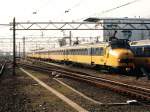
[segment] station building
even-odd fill
[[[113,35],[115,31],[116,30],[108,30],[111,29],[119,29],[121,30],[117,30],[117,32],[116,37],[120,39],[127,39],[131,41],[136,41],[141,40],[150,39],[150,19],[142,18],[104,18],[102,19],[98,19],[94,22],[96,22],[96,26],[95,27],[100,29],[104,29],[105,30],[100,30],[99,33],[99,40],[102,41],[108,41],[109,39],[109,37],[113,36]],[[89,20],[90,22],[90,18],[88,18]]]

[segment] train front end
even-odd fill
[[[116,40],[114,40],[110,42],[109,47],[108,58],[107,62],[114,68],[116,68],[123,71],[130,71],[134,70],[135,66],[134,61],[134,55],[131,49],[130,48],[130,44],[129,46],[128,41],[121,39],[120,40],[118,39]]]

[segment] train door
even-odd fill
[[[91,61],[91,65],[95,64],[94,63],[94,48],[92,46],[90,49]]]
[[[63,53],[64,57],[64,60],[67,61],[68,59],[68,50],[66,50],[68,49],[64,50],[64,55]]]
[[[107,46],[106,45],[105,49],[104,53],[105,51],[104,56],[104,65],[107,65],[107,63],[109,60],[109,52],[110,48],[111,47]]]
[[[91,49],[92,53],[92,62],[91,60],[92,64],[100,65],[104,65],[105,59],[105,48],[103,47],[95,47]]]

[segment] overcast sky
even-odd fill
[[[149,3],[150,5],[150,0],[136,0],[137,2],[134,3],[112,11],[105,13],[101,13],[103,12],[110,9],[114,8],[135,0],[4,0],[0,0],[0,12],[1,16],[0,21],[1,23],[5,22],[7,23],[11,21],[14,16],[15,16],[17,20],[21,20],[25,21],[30,20],[37,20],[41,21],[56,20],[60,21],[73,20],[81,19],[81,18],[90,16],[109,17],[139,17],[137,16],[146,17],[150,17],[150,10]],[[33,14],[33,12],[35,12],[38,14]],[[67,11],[66,13],[64,12]]]
[[[14,16],[15,18],[16,16],[16,21],[50,21],[48,20],[57,21],[81,21],[86,18],[89,17],[130,17],[132,18],[137,17],[146,18],[150,18],[150,0],[0,0],[0,23],[7,23],[12,22]],[[10,32],[8,26],[7,28],[2,26],[0,26],[0,38],[3,37],[11,37],[12,33],[13,32]],[[132,2],[131,5],[127,3]],[[41,32],[38,33],[41,34]]]

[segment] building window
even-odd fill
[[[132,31],[128,30],[123,30],[122,32],[124,37],[127,39],[131,38],[132,34]]]

